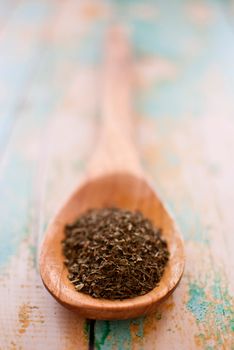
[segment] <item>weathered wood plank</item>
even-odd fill
[[[0,37],[0,49],[1,53],[0,62],[0,115],[0,158],[3,153],[19,113],[18,112],[22,107],[30,82],[37,69],[39,63],[43,48],[42,40],[44,35],[46,22],[51,14],[51,8],[44,3],[38,4],[34,10],[31,4],[29,9],[28,3],[22,2],[16,6],[14,11],[12,10],[11,16],[3,30]],[[25,20],[29,17],[30,21]]]
[[[144,167],[152,177],[155,185],[174,213],[185,239],[187,256],[186,272],[180,286],[169,300],[159,308],[155,315],[135,320],[112,322],[95,322],[95,343],[97,349],[233,349],[233,259],[231,250],[233,246],[233,222],[232,205],[234,198],[233,182],[234,170],[232,163],[234,144],[233,96],[234,76],[234,58],[233,31],[222,2],[173,1],[141,2],[124,1],[118,7],[118,16],[132,25],[135,51],[138,56],[136,106],[139,116],[137,123],[138,146]],[[101,40],[107,22],[117,4],[97,1],[78,2],[70,0],[65,2],[27,1],[19,3],[4,26],[0,40],[0,46],[2,63],[0,93],[1,107],[1,150],[4,157],[0,171],[1,185],[0,224],[1,252],[0,349],[87,349],[86,323],[59,306],[42,287],[36,267],[38,247],[46,225],[62,201],[79,181],[97,139],[96,106],[98,80],[94,66],[100,58]]]
[[[156,315],[131,322],[104,322],[96,324],[96,338],[100,349],[124,348],[147,349],[193,349],[197,348],[228,349],[233,347],[233,262],[229,248],[233,245],[233,238],[230,232],[234,229],[230,209],[234,194],[232,185],[233,171],[228,150],[233,150],[234,125],[233,116],[233,65],[230,60],[230,55],[233,62],[233,46],[228,47],[221,42],[220,32],[233,43],[233,34],[221,7],[191,3],[190,5],[182,4],[182,8],[176,8],[176,13],[169,11],[165,14],[164,9],[160,6],[157,21],[137,22],[135,41],[138,52],[146,56],[138,72],[143,75],[139,81],[141,89],[138,96],[138,109],[143,116],[139,122],[139,130],[141,154],[145,165],[155,182],[156,187],[173,211],[183,232],[186,243],[187,261],[185,275],[181,284],[169,301],[160,307]]]
[[[24,102],[21,109],[16,111],[17,117],[17,122],[8,147],[1,173],[1,239],[4,255],[0,256],[3,269],[1,276],[1,293],[2,297],[1,310],[4,320],[1,329],[1,346],[5,349],[9,348],[40,349],[44,346],[53,349],[68,349],[87,348],[84,331],[85,321],[70,314],[51,299],[42,286],[36,268],[36,259],[39,237],[45,226],[45,222],[57,206],[59,200],[68,194],[70,188],[78,180],[81,162],[79,156],[84,151],[80,139],[84,128],[89,128],[89,121],[88,116],[92,108],[91,97],[89,106],[82,104],[84,92],[87,96],[93,89],[93,78],[89,79],[90,72],[77,71],[74,59],[70,56],[77,44],[67,47],[67,56],[56,46],[56,22],[61,22],[63,9],[59,9],[51,19],[47,29],[50,36],[50,42],[42,41],[43,50],[37,62],[37,70],[26,91],[21,98]],[[66,162],[60,166],[63,170],[58,177],[58,169],[62,153]],[[75,131],[71,138],[65,137],[70,133],[70,129]],[[6,302],[8,295],[11,301],[10,307]],[[83,140],[84,146],[87,141]],[[56,196],[53,191],[55,187]]]

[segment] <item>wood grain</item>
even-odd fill
[[[95,340],[97,349],[200,349],[209,348],[230,350],[233,346],[233,227],[232,205],[234,198],[233,183],[234,171],[231,160],[233,156],[234,124],[233,89],[234,83],[233,12],[229,3],[191,1],[146,3],[123,1],[117,9],[120,17],[130,23],[135,52],[138,57],[135,108],[139,116],[137,125],[138,135],[137,140],[142,163],[153,179],[155,186],[174,214],[184,237],[187,259],[185,275],[174,295],[150,317],[123,321],[95,322]],[[0,218],[1,252],[0,349],[87,349],[84,322],[67,313],[42,290],[35,264],[39,240],[49,220],[75,185],[81,183],[81,174],[97,140],[98,127],[96,102],[99,88],[96,69],[101,56],[104,27],[116,9],[112,3],[91,1],[79,2],[70,0],[65,2],[1,1],[1,37],[0,41],[1,61],[0,97],[1,145],[1,211]],[[23,313],[30,322],[24,333],[19,332],[26,323],[22,318]],[[32,67],[28,76],[26,67]],[[7,10],[14,5],[12,12]]]

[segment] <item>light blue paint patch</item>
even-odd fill
[[[2,154],[6,144],[9,139],[11,131],[13,127],[14,123],[14,118],[9,118],[5,117],[4,119],[4,117],[0,119],[0,158]]]
[[[142,95],[142,99],[139,99],[139,109],[141,113],[146,113],[147,116],[154,118],[170,117],[171,118],[180,118],[186,115],[191,115],[196,116],[200,114],[202,103],[202,98],[196,85],[196,82],[190,83],[186,82],[187,79],[183,80],[181,76],[176,82],[171,81],[160,85],[157,82],[155,87],[151,89],[150,93]]]
[[[234,332],[234,318],[232,319],[231,319],[229,323],[231,331]]]
[[[19,8],[17,12],[14,17],[14,23],[24,22],[23,23],[23,24],[28,23],[26,24],[30,24],[31,21],[34,24],[41,21],[40,20],[44,17],[47,12],[49,7],[47,3],[43,2],[33,1],[32,1],[20,4]]]
[[[227,10],[230,15],[230,9],[225,7],[221,2],[217,2],[215,7],[213,6],[214,11],[215,9],[216,20],[213,24],[209,37],[210,41],[210,45],[208,54],[212,63],[216,65],[224,78],[226,86],[230,88],[232,92],[234,81],[234,68],[233,64],[234,58],[234,45],[227,45],[228,42],[233,42],[234,38],[232,20],[233,19],[227,20]],[[225,38],[225,40],[222,39]]]
[[[217,277],[214,281],[214,282],[211,288],[212,294],[215,299],[220,300],[222,299],[222,295],[220,285],[220,279],[217,279]]]
[[[225,310],[223,305],[221,304],[219,304],[214,306],[215,319],[215,323],[218,328],[223,332],[227,331],[226,326],[223,322],[223,320],[225,316]]]
[[[211,287],[211,290],[213,298],[215,299],[218,304],[216,310],[216,314],[223,315],[233,316],[234,314],[232,303],[230,296],[226,287],[224,289],[222,286],[221,278],[218,276],[217,275]]]
[[[92,25],[89,30],[87,34],[85,35],[84,36],[78,44],[78,49],[75,50],[74,54],[76,59],[79,63],[80,64],[90,65],[91,64],[96,64],[100,63],[103,57],[104,48],[103,45],[104,38],[104,34],[107,24],[107,22],[103,21],[104,22],[99,22]]]
[[[204,321],[207,313],[211,304],[211,303],[205,300],[205,294],[204,289],[200,287],[195,283],[191,283],[189,286],[189,299],[187,304],[187,308],[192,312],[198,322]]]
[[[95,334],[96,346],[98,350],[111,350],[114,348],[118,350],[132,350],[131,339],[131,334],[130,330],[131,320],[126,320],[122,321],[118,320],[119,321],[109,321],[109,327],[108,336],[104,338],[103,333],[107,334],[106,329],[106,321],[96,321]]]
[[[154,54],[166,57],[169,57],[173,58],[180,57],[186,53],[188,44],[192,37],[196,34],[193,28],[186,23],[186,16],[183,16],[184,3],[180,1],[166,2],[168,1],[156,1],[158,3],[152,2],[152,6],[156,7],[157,11],[153,20],[140,20],[136,18],[132,21],[134,28],[134,42],[136,47],[141,54],[151,55]]]
[[[188,45],[189,36],[188,29],[186,33],[182,33],[185,28],[183,26],[181,30],[175,31],[169,24],[170,18],[168,22],[166,18],[161,21],[155,18],[155,21],[133,20],[132,25],[134,29],[133,40],[135,47],[135,51],[137,55],[155,55],[164,57],[177,61],[185,54],[187,43]],[[164,36],[164,40],[160,39]]]
[[[191,115],[194,117],[200,116],[204,102],[204,98],[201,89],[200,82],[204,75],[204,71],[207,67],[207,62],[202,59],[196,59],[192,57],[189,59],[189,63],[186,62],[184,56],[180,60],[176,59],[172,59],[171,62],[175,67],[178,72],[177,78],[175,79],[167,77],[163,80],[154,82],[148,90],[144,90],[144,92],[139,92],[137,98],[137,108],[139,112],[152,118],[160,119],[164,117],[171,118],[181,118],[187,115]]]
[[[12,142],[9,146],[9,156],[1,173],[0,186],[1,199],[0,204],[0,241],[1,246],[0,265],[5,265],[8,261],[10,257],[16,253],[22,240],[30,234],[29,227],[32,219],[31,215],[34,198],[34,184],[36,180],[36,174],[38,167],[38,158],[30,159],[24,158],[24,143],[21,141],[30,136],[30,140],[36,134],[34,141],[37,146],[37,156],[40,152],[40,142],[43,142],[43,131],[51,111],[59,101],[62,93],[66,90],[66,86],[58,86],[56,81],[53,89],[51,83],[51,94],[45,87],[49,80],[53,80],[55,72],[53,68],[55,64],[51,58],[53,55],[53,49],[48,54],[40,58],[40,63],[37,68],[37,73],[34,77],[35,83],[31,85],[27,97],[27,101],[32,107],[29,114],[27,110],[24,114],[20,111],[20,119],[16,126],[14,134],[12,138]],[[68,79],[67,84],[70,84]],[[37,236],[34,240],[37,241]]]
[[[112,0],[110,1],[114,4],[122,5],[120,4],[124,5],[124,7],[128,6],[129,5],[134,5],[138,3],[138,4],[143,2],[141,1],[143,0]],[[152,0],[147,0],[144,2],[148,3],[153,1]]]
[[[210,5],[216,16],[216,20],[211,22],[203,28],[187,18],[183,1],[168,2],[157,2],[160,15],[152,21],[140,20],[136,19],[132,21],[134,30],[134,42],[136,51],[140,55],[154,55],[168,60],[176,67],[178,74],[175,80],[168,78],[161,82],[156,78],[155,84],[143,92],[139,94],[136,100],[138,112],[153,118],[162,118],[166,116],[173,118],[180,118],[186,115],[196,117],[201,116],[204,104],[204,97],[202,91],[204,80],[210,66],[216,66],[220,71],[220,75],[225,78],[225,85],[228,93],[231,94],[233,83],[234,85],[234,68],[232,63],[234,59],[234,47],[226,45],[226,42],[233,42],[233,31],[225,16],[222,6]],[[196,49],[192,50],[192,42],[196,43]],[[224,37],[228,39],[224,41]]]
[[[0,186],[1,199],[0,204],[0,240],[1,244],[0,265],[6,264],[10,256],[14,254],[23,238],[27,236],[30,216],[31,204],[30,200],[31,198],[32,185],[33,169],[24,161],[16,156],[11,158],[10,162],[9,162],[1,179]]]
[[[164,161],[162,168],[162,163],[159,167],[158,162],[151,165],[155,174],[154,181],[155,179],[155,187],[160,196],[160,197],[164,198],[168,208],[173,214],[182,234],[183,237],[186,242],[192,242],[204,245],[208,245],[210,242],[210,236],[209,231],[211,228],[203,225],[200,214],[195,207],[191,200],[192,199],[187,196],[186,192],[182,192],[179,198],[173,198],[172,194],[165,189],[160,182],[157,182],[158,174],[156,177],[156,174],[164,173],[166,169],[170,172],[170,168],[179,166],[181,160],[175,154],[175,158],[173,151],[169,151],[166,149],[163,154]],[[143,167],[147,168],[147,164],[142,161]],[[161,132],[160,125],[159,123],[159,132],[162,137]],[[163,137],[167,136],[166,135],[165,131],[163,131]]]
[[[105,349],[105,348],[107,341],[108,343],[107,338],[110,333],[110,322],[108,321],[96,321],[95,328],[95,346],[97,350],[100,350]]]
[[[209,234],[208,229],[203,228],[199,214],[185,198],[179,203],[174,202],[170,199],[166,197],[166,201],[169,207],[174,214],[177,223],[179,227],[183,237],[185,241],[189,242],[190,241],[202,244],[209,244],[210,242]]]
[[[214,282],[211,288],[212,294],[215,299],[217,304],[216,304],[214,308],[215,320],[217,326],[220,330],[222,332],[228,332],[229,328],[232,332],[234,330],[232,327],[232,322],[234,315],[234,313],[232,301],[228,292],[227,288],[222,288],[221,284],[221,280],[218,276],[214,281]]]
[[[210,327],[210,337],[214,337],[216,344],[223,345],[226,338],[230,336],[230,331],[233,331],[232,326],[232,321],[234,316],[233,305],[233,300],[228,291],[226,286],[221,284],[221,278],[219,274],[216,274],[215,279],[211,286],[209,287],[208,283],[204,286],[199,285],[197,282],[189,283],[189,299],[186,305],[188,310],[190,311],[199,323],[203,323]],[[204,347],[206,346],[210,346],[209,340],[206,338],[205,334],[199,334],[198,336],[201,340]]]
[[[227,331],[227,328],[223,321],[223,320],[226,315],[226,313],[224,305],[222,303],[214,306],[215,320],[216,326],[223,332]]]
[[[201,223],[200,218],[197,212],[194,211],[193,208],[187,208],[187,210],[185,210],[181,213],[180,214],[178,218],[178,222],[182,229],[184,239],[187,241],[191,240],[191,241],[204,244],[209,244],[209,239],[207,230],[205,230]]]
[[[33,24],[34,26],[36,20],[38,26],[42,26],[48,18],[51,12],[51,7],[42,3],[41,4],[28,2],[17,7],[16,11],[14,13],[14,24],[16,35],[12,36],[4,36],[4,40],[1,41],[1,49],[0,68],[1,84],[7,92],[6,97],[3,104],[0,105],[0,112],[1,116],[0,123],[0,157],[5,148],[18,115],[17,111],[21,108],[22,102],[22,98],[27,84],[31,76],[32,72],[38,65],[39,60],[41,60],[41,49],[37,37],[32,40],[24,50],[19,49],[18,41],[22,38],[22,34],[21,22],[24,22],[24,28],[27,27],[29,32],[33,25],[27,21],[24,14],[30,7],[32,13],[32,8],[34,8],[36,18],[33,18]]]
[[[125,349],[127,350],[132,348],[131,337],[131,324],[137,326],[137,331],[135,335],[140,338],[143,338],[144,334],[144,324],[145,316],[140,318],[135,319],[120,321],[97,321],[95,328],[95,342],[97,350],[110,350],[114,348],[120,350]]]
[[[13,152],[10,158],[8,159],[0,178],[0,191],[1,195],[0,208],[0,260],[0,266],[6,265],[10,257],[16,253],[22,240],[31,234],[30,227],[32,219],[34,188],[34,184],[36,176],[37,166],[37,158],[31,161],[24,159],[21,155],[21,151],[19,148],[18,152]],[[43,118],[34,119],[34,128],[43,127],[42,121],[45,120],[44,115]],[[32,254],[33,261],[35,265],[35,246],[28,247]],[[24,128],[21,131],[19,125],[16,131],[18,131],[17,135],[22,137]],[[31,128],[31,132],[33,133],[33,128]],[[28,124],[30,126],[30,119]]]
[[[138,337],[142,338],[144,334],[144,323],[145,317],[140,317],[142,318],[138,318],[133,320],[132,321],[133,324],[138,326],[138,330],[136,334]]]

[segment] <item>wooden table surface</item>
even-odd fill
[[[234,6],[232,1],[163,0],[159,1],[118,1],[0,0],[0,266],[0,350],[76,350],[89,349],[89,322],[65,310],[55,302],[42,285],[37,266],[38,248],[46,226],[63,200],[80,181],[87,162],[96,144],[99,122],[98,116],[99,66],[103,50],[103,38],[110,23],[116,19],[130,28],[136,60],[136,73],[135,98],[137,146],[143,167],[151,176],[155,186],[173,213],[183,234],[186,250],[186,269],[180,285],[173,295],[152,316],[126,321],[97,321],[94,326],[95,350],[120,349],[149,350],[234,349],[234,317],[233,300],[234,278],[234,235]]]

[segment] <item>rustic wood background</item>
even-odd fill
[[[25,350],[63,350],[88,349],[89,337],[89,326],[87,321],[67,311],[55,302],[42,286],[37,265],[38,248],[46,225],[63,200],[79,182],[96,143],[99,122],[98,117],[99,64],[103,50],[103,38],[109,25],[116,20],[129,27],[136,59],[137,80],[135,90],[136,131],[139,154],[143,166],[153,179],[156,187],[173,212],[185,240],[187,259],[185,273],[180,285],[173,295],[151,316],[133,320],[95,323],[95,349],[102,350],[120,349],[146,350],[234,349],[234,311],[233,307],[234,271],[234,234],[234,3],[230,1],[165,0],[151,1],[118,1],[0,0],[0,252],[0,350]]]

